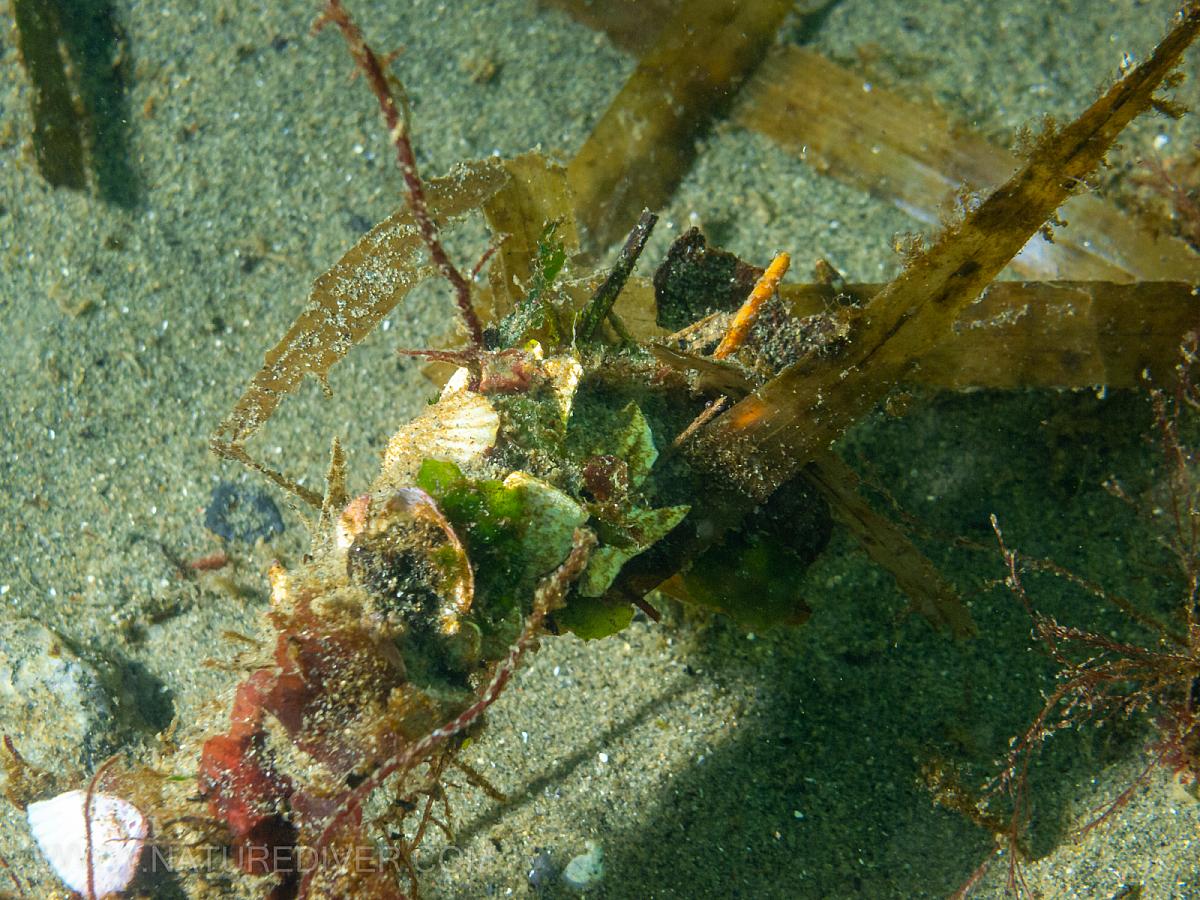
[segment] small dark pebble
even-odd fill
[[[356,213],[351,213],[348,218],[348,226],[354,233],[363,234],[370,231],[374,224],[368,217]]]
[[[260,490],[237,484],[222,481],[215,489],[205,513],[205,526],[215,534],[227,540],[251,544],[261,538],[284,532],[284,525],[279,509],[271,498]]]
[[[541,891],[552,883],[557,875],[557,871],[553,861],[551,853],[547,850],[542,850],[535,857],[527,874],[528,883],[536,891]]]

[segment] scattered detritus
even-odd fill
[[[87,793],[126,797],[142,813],[170,812],[171,827],[231,849],[228,877],[255,877],[271,897],[398,898],[419,889],[414,854],[433,828],[452,835],[447,777],[455,769],[491,797],[503,796],[458,758],[528,653],[553,634],[599,639],[623,630],[638,608],[653,619],[664,593],[758,630],[800,623],[810,616],[795,577],[825,548],[834,523],[842,523],[909,596],[912,610],[943,634],[966,639],[977,630],[962,598],[898,525],[869,506],[855,475],[829,446],[950,340],[961,316],[1099,162],[1125,125],[1147,107],[1200,27],[1200,5],[1190,4],[1147,63],[1129,72],[1075,122],[1045,135],[1024,167],[875,293],[849,284],[827,264],[804,292],[781,285],[791,257],[779,251],[747,263],[685,234],[648,284],[631,275],[655,219],[645,211],[611,266],[597,270],[582,254],[569,184],[595,177],[578,218],[593,241],[624,220],[630,199],[673,171],[680,135],[692,136],[705,105],[763,49],[788,4],[758,5],[759,25],[707,62],[738,63],[719,84],[703,69],[666,88],[692,98],[679,121],[661,123],[673,146],[663,158],[637,144],[595,169],[606,124],[566,169],[537,154],[460,165],[447,177],[426,181],[418,170],[402,93],[340,0],[328,0],[315,29],[337,29],[381,109],[407,192],[407,205],[361,238],[313,287],[308,306],[273,350],[212,438],[213,449],[256,470],[318,512],[310,550],[299,564],[270,569],[271,596],[260,636],[249,639],[228,715],[165,741],[170,772],[196,773],[181,780],[107,762],[93,777]],[[335,438],[323,491],[255,459],[249,443],[306,375],[320,380],[420,282],[436,275],[451,289],[461,325],[457,347],[404,351],[447,369],[439,397],[387,440],[378,472],[361,495],[347,493],[347,460]],[[222,484],[205,515],[209,528],[229,540],[253,540],[276,528],[254,497]],[[459,267],[447,250],[443,232],[470,215],[482,215],[494,236],[473,270]],[[588,889],[603,877],[601,850],[595,845],[566,867],[576,888]],[[1193,764],[1191,691],[1178,710],[1174,759]],[[653,73],[682,37],[666,33],[638,70]],[[611,190],[620,172],[637,174],[636,190]],[[997,334],[1020,317],[1001,304]],[[1105,361],[1105,342],[1092,333],[1089,352]],[[1175,664],[1157,671],[1176,682],[1188,668]],[[954,361],[939,371],[952,382]]]
[[[379,62],[339,1],[331,0],[324,21],[340,28],[381,104],[409,191],[410,207],[367,236],[317,285],[313,305],[274,352],[214,441],[223,453],[250,462],[244,443],[270,418],[279,397],[307,373],[321,377],[428,271],[413,265],[422,244],[455,293],[468,340],[460,350],[412,352],[455,367],[437,403],[391,438],[372,488],[356,499],[345,496],[344,462],[337,444],[323,496],[274,471],[270,477],[322,511],[308,564],[292,572],[274,570],[271,620],[277,635],[274,662],[256,670],[240,687],[229,730],[203,745],[201,788],[213,816],[228,825],[246,870],[276,876],[284,893],[397,897],[396,872],[323,864],[302,874],[253,865],[255,847],[373,853],[382,828],[415,889],[411,855],[435,817],[440,781],[539,633],[568,630],[592,639],[620,630],[660,584],[680,599],[718,608],[756,628],[804,620],[808,610],[795,594],[720,587],[722,576],[759,573],[811,559],[823,546],[831,518],[845,523],[911,595],[914,610],[950,634],[966,638],[975,628],[956,592],[898,529],[860,500],[852,473],[828,454],[827,444],[908,374],[1088,172],[1126,123],[1145,107],[1200,24],[1200,10],[1192,8],[1147,64],[1126,76],[1076,122],[1046,137],[1027,166],[871,299],[853,295],[834,273],[824,287],[845,299],[824,312],[828,323],[797,343],[783,373],[755,369],[760,350],[748,325],[787,265],[782,256],[741,318],[693,333],[694,321],[653,349],[601,328],[629,284],[629,272],[653,219],[644,216],[613,270],[593,275],[571,256],[575,233],[570,209],[563,209],[562,171],[534,159],[465,169],[442,196],[455,205],[435,218],[429,211],[439,195],[418,177],[406,127]],[[439,227],[479,206],[491,222],[504,216],[518,240],[502,244],[486,298],[467,288],[440,243]],[[746,514],[796,478],[789,522],[812,516],[812,531],[791,549]],[[698,309],[686,295],[704,288],[676,256],[660,271],[655,287],[679,308]],[[368,799],[382,789],[401,800],[399,815],[368,817]],[[707,557],[704,551],[725,533],[741,535],[726,546],[739,559]],[[713,421],[704,416],[723,395],[733,407]],[[835,401],[840,377],[862,394]],[[268,740],[272,721],[283,727],[284,740]]]

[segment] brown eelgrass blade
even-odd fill
[[[774,49],[742,92],[732,115],[738,124],[759,131],[798,154],[823,173],[882,197],[926,226],[938,225],[947,200],[963,186],[981,192],[999,184],[1021,165],[1019,158],[956,124],[936,108],[908,100],[873,83],[867,91],[863,77],[807,48],[786,47]],[[1055,231],[1053,243],[1038,235],[1011,260],[1009,269],[1025,278],[1043,280],[1101,280],[1122,282],[1153,280],[1200,280],[1200,259],[1184,242],[1152,231],[1135,217],[1096,196],[1084,193],[1066,200],[1060,215],[1069,224]]]
[[[938,388],[964,389],[977,387],[1004,390],[1036,387],[1081,389],[1098,386],[1114,388],[1145,388],[1147,374],[1153,382],[1164,383],[1172,378],[1179,355],[1180,337],[1200,320],[1200,298],[1192,284],[1177,282],[1147,282],[1131,284],[1100,282],[995,282],[954,323],[953,333],[923,352],[919,367],[909,373],[911,382]]]
[[[758,64],[791,3],[784,0],[762,0],[752,3],[729,0],[693,0],[679,7],[569,165],[568,178],[576,198],[577,214],[590,250],[599,250],[628,232],[642,209],[663,207],[690,166],[697,134],[722,109],[741,80]]]
[[[680,0],[548,0],[548,4],[561,9],[583,25],[605,33],[614,45],[626,52],[639,57],[651,49],[661,33],[664,26],[674,15],[680,6]]]
[[[920,366],[907,372],[906,383],[939,389],[958,390],[977,388],[1003,390],[1038,388],[1084,389],[1104,385],[1113,388],[1144,388],[1146,369],[1155,383],[1167,383],[1178,361],[1180,336],[1200,321],[1200,295],[1190,282],[1146,282],[1128,285],[1097,281],[1043,282],[996,281],[955,320],[951,333],[922,353]],[[654,286],[646,279],[630,278],[615,308],[638,340],[653,341],[667,336],[654,322]],[[833,300],[827,284],[782,284],[778,291],[795,318],[827,314]],[[868,305],[886,284],[846,284],[846,292]],[[738,397],[749,390],[732,391]]]
[[[1190,282],[1146,282],[1125,285],[1099,281],[1060,281],[1038,282],[996,281],[955,320],[951,332],[922,352],[919,366],[909,370],[904,380],[910,384],[948,390],[1049,388],[1084,389],[1103,385],[1112,388],[1144,388],[1146,373],[1159,384],[1170,380],[1178,361],[1180,337],[1200,320],[1200,296]],[[826,309],[828,289],[820,284],[782,286],[780,292],[796,316],[815,315]],[[849,284],[846,291],[869,305],[886,284]]]
[[[658,219],[657,215],[645,208],[627,238],[613,266],[581,312],[575,328],[575,340],[585,343],[593,341],[602,323],[611,316],[615,302],[622,291]]]
[[[932,626],[957,638],[974,637],[978,629],[956,589],[944,578],[930,559],[916,547],[903,530],[872,508],[856,489],[859,480],[857,474],[835,454],[828,452],[819,455],[815,463],[804,470],[804,475],[828,499],[833,517],[851,532],[871,559],[891,574],[910,601],[912,610],[927,620]]]
[[[1023,169],[987,199],[958,227],[948,230],[932,248],[918,258],[863,311],[862,321],[845,355],[802,361],[726,412],[690,446],[693,459],[713,473],[712,483],[698,497],[687,522],[625,566],[607,598],[615,602],[645,595],[741,521],[758,500],[766,496],[829,446],[893,387],[918,373],[924,354],[949,337],[955,320],[1052,214],[1066,196],[1096,166],[1121,130],[1139,113],[1153,104],[1153,94],[1200,29],[1200,4],[1192,3],[1177,18],[1177,23],[1147,63],[1127,75],[1063,131],[1046,136]],[[703,530],[687,523],[704,522]]]
[[[764,498],[834,441],[894,387],[918,368],[924,353],[947,337],[955,320],[1097,166],[1125,126],[1154,102],[1154,93],[1200,30],[1200,4],[1190,4],[1147,62],[1128,73],[1072,123],[1042,137],[1026,165],[916,259],[873,300],[842,357],[800,362],[725,413],[691,444],[693,457],[715,471],[721,471],[755,497]]]

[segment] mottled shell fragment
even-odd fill
[[[104,897],[124,890],[132,880],[149,830],[147,821],[140,811],[127,801],[109,794],[93,793],[89,804],[86,790],[73,790],[44,801],[29,804],[26,812],[31,832],[42,853],[60,879],[72,890],[86,896]],[[84,807],[90,816],[92,884],[88,876],[88,841]]]
[[[584,373],[581,363],[572,356],[554,356],[541,363],[541,368],[548,378],[553,389],[563,424],[569,419],[575,395]]]

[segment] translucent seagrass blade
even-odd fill
[[[773,50],[742,93],[732,116],[740,125],[759,131],[798,154],[820,171],[889,201],[924,225],[937,227],[946,203],[962,185],[981,192],[1000,184],[1021,166],[1021,159],[957,125],[938,109],[909,100],[874,84],[867,91],[863,77],[804,47],[783,47]],[[1008,265],[1011,271],[1026,278],[1045,280],[1200,280],[1200,259],[1184,242],[1155,232],[1132,215],[1093,194],[1082,194],[1067,199],[1060,214],[1067,227],[1055,229],[1053,243],[1036,234]]]
[[[269,419],[283,395],[295,389],[306,374],[324,380],[332,366],[371,331],[419,282],[434,273],[423,261],[424,244],[407,205],[366,233],[337,263],[315,280],[307,306],[278,344],[267,353],[263,367],[252,380],[235,407],[213,435],[214,448],[220,452],[239,447]],[[479,207],[507,183],[509,176],[499,161],[489,160],[462,164],[445,177],[428,181],[426,187],[430,216],[443,225]]]

